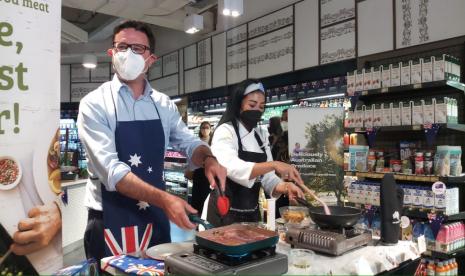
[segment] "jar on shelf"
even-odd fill
[[[403,162],[402,163],[401,172],[405,174],[412,174],[412,172],[411,163],[409,159],[405,159],[401,161]]]
[[[416,152],[415,155],[415,174],[418,175],[423,175],[424,173],[424,159],[423,152]]]
[[[368,171],[370,172],[374,172],[376,169],[376,158],[374,149],[369,151],[368,160]]]
[[[430,151],[426,151],[424,155],[424,174],[427,175],[431,175],[433,172],[433,162],[432,153]]]

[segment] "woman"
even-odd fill
[[[278,197],[282,194],[286,194],[292,199],[296,197],[303,197],[302,191],[292,183],[283,181],[276,175],[275,171],[285,178],[303,184],[302,180],[297,170],[291,165],[277,161],[273,161],[267,139],[266,130],[256,127],[264,111],[265,103],[265,90],[260,82],[253,80],[245,80],[238,85],[230,96],[227,108],[213,134],[211,148],[213,153],[218,159],[219,163],[226,167],[228,176],[225,193],[230,201],[230,208],[228,214],[222,217],[218,214],[216,204],[217,194],[214,190],[210,195],[207,218],[209,222],[216,226],[225,225],[237,222],[257,222],[260,218],[258,204],[260,186],[264,187],[265,192],[273,197]]]
[[[193,183],[192,192],[192,201],[191,206],[195,208],[200,215],[202,212],[204,203],[209,194],[211,190],[209,184],[209,182],[205,175],[203,168],[198,168],[193,172],[192,179]],[[206,143],[210,143],[211,126],[208,121],[203,121],[200,126],[199,133],[199,138]]]
[[[268,129],[269,135],[269,143],[271,148],[271,152],[273,157],[273,160],[277,160],[277,154],[279,150],[278,143],[279,140],[283,132],[282,128],[281,127],[281,121],[280,117],[275,116],[277,117],[271,117],[269,121],[269,125]]]

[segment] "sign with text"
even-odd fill
[[[294,164],[300,173],[306,185],[322,196],[323,200],[332,201],[342,199],[343,185],[343,108],[296,108],[289,109],[288,116],[289,153],[291,163]]]
[[[61,220],[59,211],[54,202],[60,192],[60,177],[59,158],[60,146],[56,132],[59,126],[60,94],[60,44],[61,22],[61,1],[49,0],[12,0],[0,2],[0,96],[0,211],[0,225],[6,231],[0,231],[0,250],[14,249],[15,254],[11,254],[1,266],[8,268],[20,268],[16,273],[29,274],[33,271],[40,274],[51,274],[62,266],[61,233]],[[0,252],[0,256],[7,252]]]

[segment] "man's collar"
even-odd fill
[[[126,92],[130,93],[130,89],[128,85],[120,80],[118,77],[116,73],[115,73],[110,84],[113,91],[121,92],[122,91],[126,91]],[[149,99],[149,96],[151,96],[153,92],[153,90],[150,84],[146,78],[144,78],[145,84],[144,92],[142,96],[142,99]]]

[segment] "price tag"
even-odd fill
[[[421,125],[412,125],[412,130],[418,131],[416,130],[421,130]]]
[[[440,195],[445,194],[446,190],[446,184],[445,184],[442,182],[438,181],[438,182],[433,183],[432,188],[432,192],[436,195]]]
[[[422,88],[422,84],[420,83],[416,84],[414,84],[413,87],[414,89],[418,89]]]
[[[403,216],[400,218],[401,224],[401,228],[405,229],[406,228],[410,225],[410,220],[407,216]]]
[[[426,251],[426,242],[425,237],[426,236],[423,235],[419,236],[417,240],[418,244],[418,249],[420,254]]]
[[[387,93],[388,92],[388,88],[386,87],[381,89],[381,93]]]
[[[363,90],[361,94],[364,95],[362,96],[368,95],[368,91],[366,89],[364,92]]]

